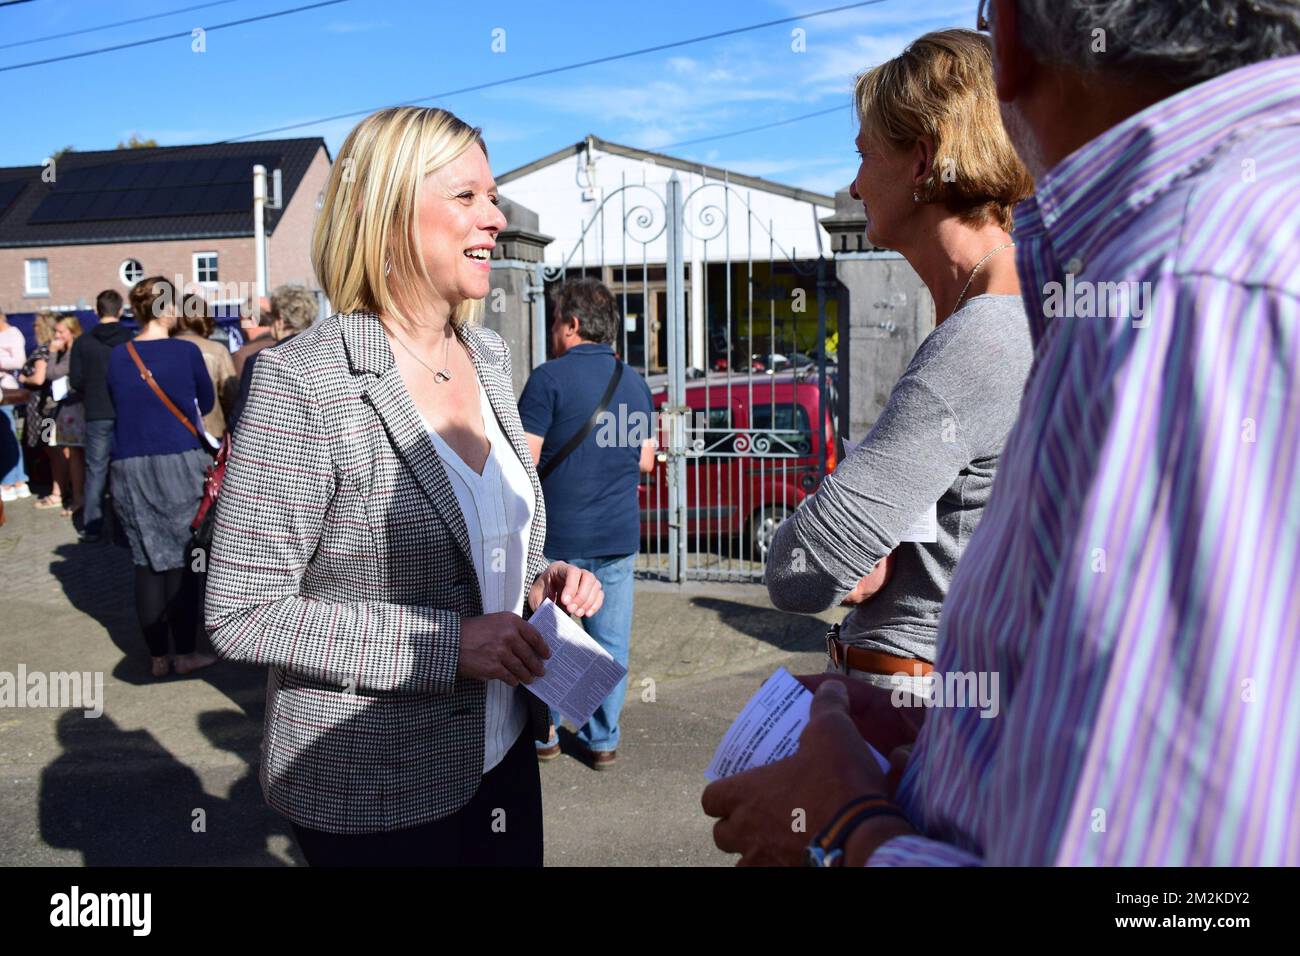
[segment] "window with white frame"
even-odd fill
[[[25,259],[25,294],[30,295],[49,295],[49,280],[48,259]]]
[[[194,281],[201,284],[216,284],[218,280],[218,254],[214,252],[198,252],[193,255],[193,269]]]
[[[144,277],[144,271],[142,263],[138,260],[133,258],[128,258],[120,264],[119,274],[122,281],[127,287],[132,286]]]

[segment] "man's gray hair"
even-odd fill
[[[271,310],[282,322],[289,334],[296,334],[306,329],[317,316],[318,306],[316,298],[311,291],[300,285],[283,285],[278,287],[271,293],[270,300]]]
[[[1018,0],[1021,42],[1042,61],[1094,73],[1117,73],[1159,79],[1181,87],[1192,85],[1252,63],[1300,53],[1300,0]]]
[[[596,279],[584,277],[567,281],[552,294],[553,307],[564,322],[575,318],[579,321],[578,336],[586,341],[601,344],[615,345],[621,321],[617,299],[603,283]]]

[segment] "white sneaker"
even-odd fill
[[[0,490],[0,501],[8,502],[16,500],[18,496],[16,490],[12,487],[6,487]]]
[[[26,483],[22,483],[16,487],[16,496],[21,499],[31,497],[31,491]]]

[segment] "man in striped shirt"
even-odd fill
[[[1034,367],[983,521],[958,566],[940,619],[936,680],[998,674],[1001,698],[995,713],[946,694],[927,715],[895,790],[869,760],[851,718],[872,738],[871,710],[883,707],[865,688],[822,687],[798,753],[786,761],[719,782],[704,793],[718,844],[752,862],[799,862],[804,842],[854,796],[891,795],[842,841],[847,864],[1202,865],[1300,865],[1300,308],[1300,0],[1104,2],[1096,0],[992,0],[988,12],[1006,126],[1039,186],[1015,215],[1018,266],[1036,348]],[[808,834],[790,834],[791,807],[805,810]]]

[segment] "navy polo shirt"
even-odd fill
[[[622,377],[601,421],[543,482],[547,516],[546,556],[552,559],[612,557],[637,553],[640,540],[640,521],[638,497],[640,449],[643,439],[654,437],[651,393],[643,378],[624,362]],[[617,361],[611,345],[584,343],[533,370],[518,403],[524,431],[544,438],[539,469],[585,425],[605,392]]]

